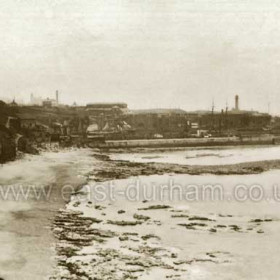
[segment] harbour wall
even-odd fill
[[[280,136],[266,135],[268,136],[259,136],[237,137],[197,138],[168,139],[158,139],[124,140],[111,140],[104,143],[96,143],[92,142],[88,145],[92,147],[105,148],[120,148],[155,147],[188,147],[211,146],[219,146],[242,145],[269,145],[273,144],[276,145],[280,144]]]

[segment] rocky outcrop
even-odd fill
[[[18,139],[17,143],[17,147],[18,151],[29,154],[39,154],[38,150],[32,142],[30,141],[25,137],[24,136],[20,136]]]
[[[4,126],[5,125],[0,125],[0,163],[2,163],[15,159],[16,155],[16,145],[12,134],[9,129]]]

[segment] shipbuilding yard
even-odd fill
[[[59,103],[59,94],[56,90],[56,99],[48,99],[56,101],[46,104],[44,99],[37,105],[33,105],[37,99],[32,95],[30,105],[18,105],[14,100],[11,104],[1,103],[0,119],[2,127],[1,139],[2,147],[7,147],[8,142],[12,143],[10,149],[4,149],[13,159],[15,151],[11,152],[16,146],[20,140],[19,151],[35,151],[31,146],[40,145],[53,142],[59,142],[63,145],[85,145],[105,147],[107,142],[110,147],[137,146],[192,146],[226,144],[274,144],[278,141],[279,119],[266,113],[242,110],[239,105],[239,96],[235,96],[235,105],[232,110],[227,107],[219,112],[215,111],[213,106],[211,111],[203,111],[187,112],[181,109],[158,109],[130,110],[126,103],[94,103],[83,106],[68,106]],[[1,158],[10,158],[6,154]]]

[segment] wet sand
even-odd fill
[[[60,207],[64,207],[65,203],[60,191],[61,187],[66,184],[70,184],[77,186],[84,183],[84,179],[77,176],[84,164],[78,160],[90,152],[88,151],[66,151],[57,153],[44,153],[38,156],[27,156],[20,160],[8,163],[0,167],[0,182],[2,186],[11,185],[22,185],[25,191],[29,185],[34,185],[39,188],[43,185],[47,186],[52,185],[52,190],[48,199],[43,199],[38,200],[32,195],[26,200],[22,197],[17,201],[10,195],[6,201],[1,195],[0,212],[0,277],[6,280],[29,280],[48,279],[55,263],[55,240],[51,228],[53,219]]]
[[[280,146],[276,145],[266,146],[241,146],[219,147],[209,147],[177,149],[163,149],[159,148],[149,149],[131,149],[128,153],[126,149],[112,150],[107,152],[112,160],[127,160],[133,162],[148,163],[146,162],[165,163],[187,165],[212,165],[210,166],[219,165],[230,165],[243,163],[273,160],[278,160],[280,157]]]
[[[228,194],[232,194],[235,185],[239,183],[249,184],[260,183],[270,195],[272,185],[278,182],[279,170],[266,171],[270,169],[279,169],[279,161],[270,161],[222,166],[184,166],[154,163],[134,163],[126,161],[111,161],[105,154],[94,154],[99,161],[97,168],[87,174],[88,186],[80,191],[57,217],[54,230],[58,240],[58,266],[52,279],[111,279],[117,280],[122,279],[171,279],[175,280],[190,279],[222,280],[227,279],[278,279],[278,235],[280,227],[279,205],[277,201],[265,200],[258,203],[252,201],[242,202],[224,200],[216,202],[200,201],[192,203],[176,199],[147,201],[140,199],[129,201],[124,195],[124,189],[137,179],[149,188],[155,183],[164,185],[171,179],[180,184],[221,184]],[[116,201],[96,201],[88,195],[96,192],[97,182],[102,182],[106,189],[110,188],[110,180],[113,180]]]
[[[148,185],[154,182],[165,184],[171,177],[179,183],[220,182],[230,190],[239,180],[246,182],[278,183],[280,160],[255,162],[213,166],[196,166],[165,163],[140,163],[125,161],[111,161],[107,154],[83,149],[74,151],[63,151],[56,153],[44,153],[39,156],[27,156],[22,160],[4,165],[0,170],[0,185],[22,184],[26,187],[30,184],[54,185],[49,201],[37,201],[33,198],[23,201],[4,200],[0,205],[0,278],[7,280],[24,279],[98,279],[102,280],[109,279],[171,279],[175,280],[188,279],[275,279],[278,274],[277,257],[270,261],[270,255],[277,256],[277,248],[280,215],[277,203],[229,203],[225,201],[217,204],[204,202],[193,204],[175,200],[171,201],[127,201],[119,192],[137,178]],[[116,201],[106,201],[99,203],[87,198],[88,192],[99,182],[106,186],[111,180],[115,185]],[[80,188],[67,205],[62,198],[60,188],[66,184],[70,184]]]

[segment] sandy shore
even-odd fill
[[[136,177],[147,183],[156,180],[165,180],[169,177],[176,174],[176,178],[201,180],[209,175],[228,181],[227,176],[232,180],[232,175],[236,175],[254,180],[253,176],[246,176],[252,174],[261,174],[267,170],[280,169],[280,160],[255,162],[221,166],[185,166],[173,164],[153,163],[133,163],[126,161],[111,161],[106,154],[96,153],[92,155],[97,162],[95,167],[85,175],[89,186],[72,196],[72,200],[65,209],[60,211],[55,220],[53,230],[58,241],[57,246],[57,267],[51,279],[98,279],[102,280],[139,279],[249,279],[250,268],[255,279],[274,279],[276,262],[265,263],[265,272],[252,269],[258,261],[254,255],[250,256],[251,250],[255,250],[260,242],[267,245],[274,244],[271,238],[277,239],[277,233],[280,227],[278,222],[280,218],[274,205],[269,205],[267,210],[261,203],[257,212],[254,204],[243,205],[233,204],[229,207],[225,202],[218,206],[205,203],[194,206],[174,200],[164,203],[160,201],[127,201],[119,193]],[[116,200],[97,203],[89,198],[88,191],[92,192],[97,182],[102,182],[106,186],[111,180],[115,183]],[[267,257],[274,252],[262,249],[261,253]],[[247,246],[243,256],[240,252]],[[242,265],[249,261],[247,268]],[[253,272],[258,271],[259,278]]]
[[[116,179],[124,179],[131,176],[163,174],[167,174],[171,173],[176,174],[181,174],[200,175],[204,174],[227,175],[236,175],[259,174],[266,171],[280,168],[280,160],[274,160],[251,162],[227,165],[189,165],[185,165],[162,163],[140,163],[125,161],[116,161],[110,160],[109,156],[105,154],[94,154],[93,156],[103,162],[100,168],[96,168],[92,174],[95,178],[96,181],[104,181]]]
[[[121,194],[125,187],[133,182],[137,178],[148,186],[153,182],[166,183],[171,177],[181,183],[186,181],[203,182],[209,180],[221,181],[231,190],[230,181],[243,179],[253,183],[257,179],[264,182],[277,182],[280,160],[263,161],[228,165],[208,166],[183,165],[163,163],[140,163],[125,161],[112,161],[106,153],[86,149],[43,152],[37,156],[25,156],[17,161],[8,163],[0,168],[1,185],[14,185],[21,184],[25,189],[30,185],[53,185],[53,190],[47,201],[37,200],[32,197],[26,200],[2,200],[0,210],[0,233],[1,239],[0,266],[0,277],[6,280],[23,279],[98,279],[102,280],[137,279],[216,279],[247,279],[252,271],[258,271],[251,276],[255,279],[275,279],[275,261],[265,262],[276,252],[280,218],[278,204],[211,204],[205,202],[191,205],[181,201],[147,201],[143,200],[129,201]],[[89,197],[88,193],[94,191],[97,183],[101,183],[107,188],[112,181],[115,185],[114,189],[116,200],[97,202]],[[80,185],[80,190],[73,193],[68,204],[61,195],[61,187],[68,183],[76,189]],[[253,269],[261,260],[265,269],[260,271]],[[249,253],[258,250],[262,257],[259,262],[256,254]],[[260,242],[267,247],[259,247]],[[245,262],[248,268],[242,266]]]
[[[53,220],[57,212],[61,207],[65,207],[66,202],[61,195],[61,188],[66,184],[77,186],[83,185],[85,181],[80,175],[80,169],[84,166],[78,159],[85,158],[88,151],[66,151],[55,152],[44,152],[40,155],[27,155],[22,157],[16,161],[5,164],[0,167],[1,196],[0,213],[0,278],[7,280],[29,280],[48,279],[55,263],[55,240],[51,228]],[[12,191],[7,192],[7,198],[4,193],[8,186],[13,186],[14,193]],[[41,193],[41,197],[39,198],[40,193],[43,189],[47,191]],[[19,193],[19,196],[15,197],[15,193]],[[48,192],[50,186],[52,191]]]

